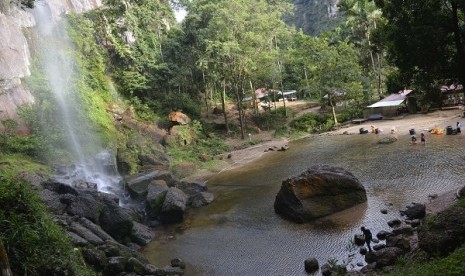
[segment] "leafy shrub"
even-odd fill
[[[345,122],[354,119],[363,117],[363,110],[355,108],[351,108],[353,109],[346,109],[338,113],[337,116],[339,122]]]
[[[205,133],[201,124],[197,121],[193,121],[189,125],[177,127],[175,139],[175,143],[171,143],[168,147],[168,153],[174,160],[173,165],[187,161],[197,163],[202,161],[206,161],[211,157],[225,152],[229,150],[229,146],[225,144],[223,139],[212,133]]]
[[[43,149],[43,140],[39,137],[34,135],[22,137],[23,136],[15,136],[17,135],[12,136],[0,135],[0,149],[5,152],[18,153],[26,154],[32,157],[37,156]]]
[[[271,130],[276,129],[274,130],[281,128],[286,125],[286,118],[284,115],[284,108],[279,108],[275,111],[277,112],[272,111],[263,113],[259,113],[259,114],[252,117],[252,119],[257,126],[261,129],[266,130]]]
[[[308,113],[294,120],[290,124],[291,128],[297,131],[303,131],[309,133],[318,133],[330,130],[334,126],[334,122],[331,117],[327,115],[317,114]]]

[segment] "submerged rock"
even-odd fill
[[[274,205],[275,212],[285,218],[295,222],[302,223],[340,211],[366,201],[367,199],[365,189],[356,177],[349,172],[341,168],[324,165],[317,165],[311,167],[301,174],[283,181],[281,188],[276,197]]]
[[[390,144],[396,142],[398,139],[397,138],[392,136],[387,136],[389,137],[384,137],[379,140],[378,139],[378,144]]]

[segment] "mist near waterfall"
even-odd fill
[[[57,156],[61,156],[59,160],[51,160],[52,165],[61,167],[62,181],[74,185],[81,183],[93,183],[97,185],[99,191],[110,192],[116,192],[120,178],[117,172],[113,154],[102,144],[89,118],[86,117],[86,108],[81,101],[78,90],[79,74],[79,65],[73,58],[73,45],[70,41],[65,27],[62,21],[67,20],[54,18],[47,3],[43,1],[37,1],[35,7],[32,11],[37,24],[34,30],[37,57],[39,62],[38,67],[47,80],[47,84],[50,95],[41,95],[40,108],[43,112],[38,113],[38,118],[42,133],[47,133],[47,137],[50,137],[51,148]]]

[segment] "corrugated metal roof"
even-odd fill
[[[401,104],[406,98],[408,94],[409,94],[414,90],[403,90],[396,94],[392,94],[385,98],[367,107],[370,108],[381,107],[396,106]]]
[[[385,102],[380,101],[369,106],[367,107],[369,108],[384,107],[393,106],[397,106],[401,104],[404,100],[398,100],[394,101],[383,101]]]

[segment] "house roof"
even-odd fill
[[[393,106],[397,106],[404,102],[407,97],[413,90],[402,90],[395,94],[392,94],[385,98],[373,104],[368,106],[368,108],[384,107]]]
[[[298,91],[294,90],[287,90],[289,91],[285,91],[282,93],[284,96],[294,94]]]
[[[444,93],[450,92],[448,93],[455,92],[463,90],[463,85],[461,84],[451,84],[450,86],[446,85],[441,86],[440,90]]]

